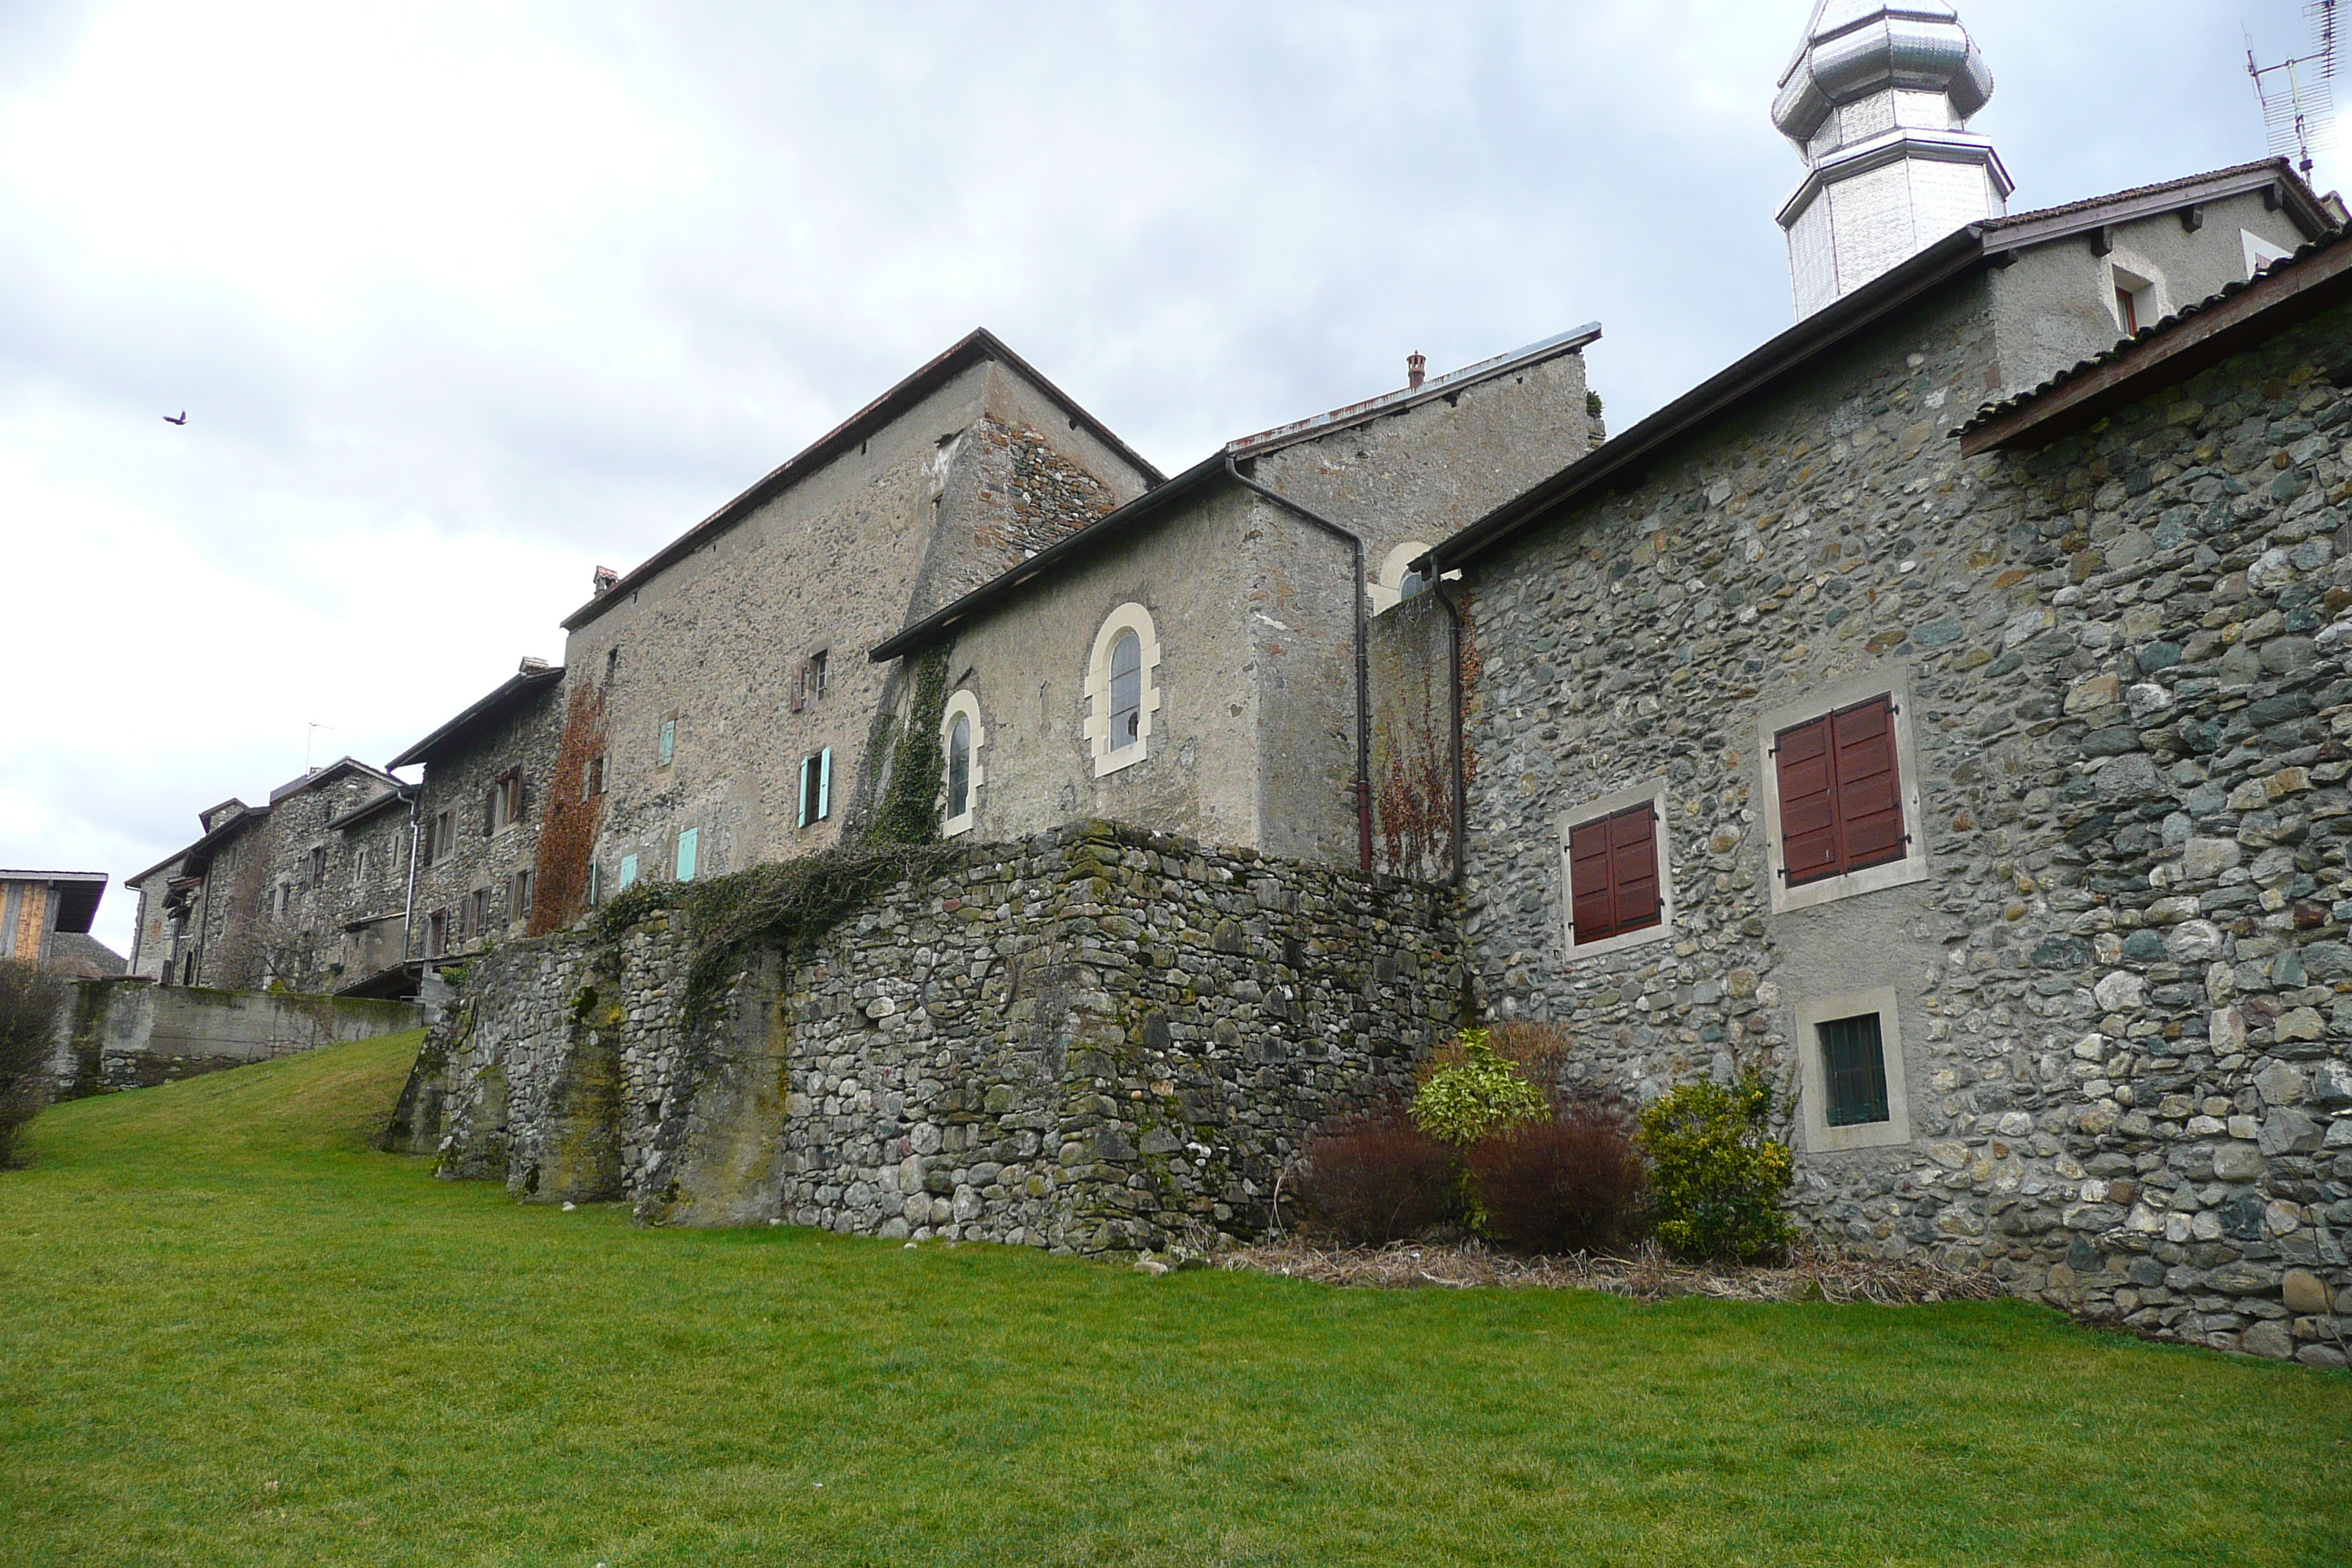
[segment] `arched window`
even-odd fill
[[[1378,615],[1427,590],[1429,584],[1426,577],[1408,570],[1410,563],[1428,552],[1430,546],[1418,542],[1409,542],[1399,545],[1388,552],[1381,563],[1377,580],[1367,587],[1372,614]]]
[[[959,690],[951,695],[943,711],[940,727],[946,770],[941,804],[943,837],[971,832],[975,826],[978,797],[985,777],[980,752],[987,737],[975,695],[969,690]]]
[[[1087,728],[1097,778],[1140,762],[1149,754],[1154,715],[1161,704],[1154,676],[1161,658],[1150,615],[1140,605],[1129,603],[1112,612],[1097,631],[1086,685],[1091,707]]]

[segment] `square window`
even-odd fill
[[[1671,933],[1674,916],[1674,890],[1664,825],[1667,818],[1665,781],[1657,780],[1592,801],[1560,816],[1567,950],[1570,956],[1590,956],[1664,938]]]
[[[1801,1079],[1801,1110],[1807,1151],[1823,1152],[1906,1144],[1911,1142],[1896,994],[1890,986],[1800,1003],[1795,1010]]]
[[[1920,880],[1927,875],[1906,680],[1900,671],[1889,676],[1849,682],[1811,700],[1776,709],[1761,717],[1768,871],[1772,910],[1776,913]]]

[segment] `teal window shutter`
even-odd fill
[[[821,820],[829,816],[829,792],[832,752],[828,746],[820,754],[816,817]]]
[[[677,879],[681,881],[689,881],[695,879],[698,861],[698,829],[689,827],[679,834],[677,842]]]
[[[797,827],[805,828],[809,824],[814,805],[814,793],[811,777],[815,760],[812,757],[804,757],[800,764],[797,792]]]
[[[1831,1127],[1839,1127],[1886,1122],[1890,1116],[1880,1016],[1874,1013],[1820,1024],[1817,1027],[1823,1056],[1828,1095],[1826,1121]]]
[[[676,734],[676,720],[665,720],[660,727],[658,743],[658,766],[668,767],[673,761]]]
[[[638,876],[638,858],[635,853],[623,856],[620,868],[619,883],[622,890],[633,886]]]

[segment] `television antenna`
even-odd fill
[[[312,748],[317,734],[320,730],[334,731],[334,726],[313,721],[306,724],[305,777],[316,772],[311,761]]]
[[[2328,145],[2333,127],[2332,81],[2336,63],[2338,0],[2313,0],[2304,7],[2313,30],[2313,47],[2306,53],[2267,67],[2258,64],[2250,32],[2246,32],[2247,65],[2263,112],[2270,153],[2293,160],[2307,180],[2314,171],[2314,153]]]

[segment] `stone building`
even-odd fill
[[[2026,1293],[2176,1337],[2341,1365],[2329,1327],[2352,1212],[2352,958],[2342,714],[2352,693],[2328,618],[2352,603],[2344,559],[2352,280],[2340,221],[2279,162],[1970,225],[1897,262],[1591,455],[1433,548],[1419,569],[1458,578],[1413,618],[1462,617],[1462,931],[1484,1009],[1560,1024],[1581,1080],[1645,1099],[1686,1078],[1760,1070],[1780,1088],[1801,1170],[1794,1202],[1815,1232],[1892,1256],[1981,1260]]]
[[[0,869],[0,959],[30,963],[42,969],[77,978],[94,978],[122,973],[126,965],[123,958],[89,934],[109,879],[107,873]]]
[[[347,757],[272,790],[268,805],[253,808],[234,798],[200,814],[203,836],[173,857],[126,880],[141,896],[130,972],[167,984],[236,990],[280,985],[298,991],[333,991],[354,980],[365,952],[346,929],[355,908],[365,906],[373,887],[354,882],[350,820],[398,793],[401,783],[381,769]]]
[[[1591,448],[1595,427],[1580,351],[1601,335],[1597,323],[1429,381],[1415,363],[1408,388],[1230,443],[1187,471],[871,647],[874,662],[943,659],[949,690],[943,710],[928,716],[947,755],[946,834],[1007,840],[1085,819],[1115,819],[1287,858],[1371,868],[1370,718],[1365,667],[1372,616],[1420,584],[1404,582],[1406,564],[1440,538]]]
[[[423,767],[423,781],[415,789],[415,870],[404,888],[385,888],[381,908],[405,915],[402,958],[410,968],[478,951],[486,943],[527,934],[538,896],[541,829],[547,816],[564,714],[562,689],[564,669],[537,658],[524,658],[515,675],[392,760],[391,768]],[[407,870],[404,858],[383,868],[386,873]]]
[[[689,879],[814,852],[837,842],[874,810],[887,775],[894,725],[908,697],[901,673],[867,664],[866,648],[1160,482],[1161,474],[990,333],[974,331],[633,571],[598,583],[597,595],[568,619],[565,712],[555,788],[594,804],[593,830],[564,835],[562,861],[540,868],[545,882],[578,889],[548,917],[560,925],[593,900],[641,879]]]

